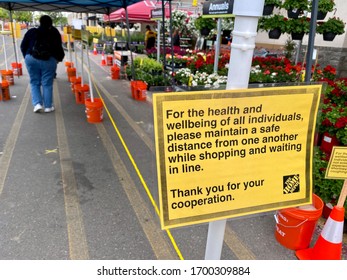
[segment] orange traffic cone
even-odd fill
[[[106,66],[106,61],[104,53],[104,50],[102,53],[101,64],[102,66]]]
[[[325,224],[323,229],[314,247],[306,249],[296,251],[296,256],[301,260],[341,260],[344,219],[344,215],[345,209],[339,206],[334,206],[334,207],[328,219]]]
[[[97,51],[95,43],[94,45],[93,54],[96,55],[98,54]]]

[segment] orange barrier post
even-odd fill
[[[310,248],[296,251],[296,256],[301,260],[341,260],[342,248],[343,235],[344,215],[345,209],[341,206],[335,206],[326,222],[322,231],[316,243],[313,248]]]
[[[106,66],[106,62],[104,52],[103,50],[102,55],[101,62],[101,66]]]

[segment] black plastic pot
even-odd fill
[[[290,18],[297,19],[301,13],[301,10],[287,10],[288,18]]]
[[[291,33],[292,40],[302,40],[304,35],[304,33]]]
[[[267,4],[269,5],[264,5],[263,14],[263,16],[271,15],[273,12],[274,8],[274,4]]]
[[[333,41],[336,35],[335,33],[331,32],[327,32],[323,33],[323,40],[326,41]]]
[[[281,30],[277,28],[270,30],[268,33],[269,38],[272,39],[279,39],[279,38],[281,35]]]

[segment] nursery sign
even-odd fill
[[[233,90],[175,93],[162,93],[153,95],[158,182],[161,213],[161,224],[163,229],[216,220],[296,206],[311,203],[312,185],[311,178],[313,141],[316,117],[321,89],[320,85]]]
[[[203,16],[206,17],[214,17],[230,15],[233,13],[233,7],[234,1],[228,0],[217,0],[215,1],[205,1],[203,4]]]
[[[325,176],[325,178],[330,179],[347,179],[347,147],[334,146],[333,149],[328,165]]]

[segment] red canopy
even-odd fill
[[[158,2],[156,6],[152,1],[143,1],[136,3],[127,7],[129,22],[134,23],[154,23],[151,19],[151,10],[155,8],[161,8],[161,4],[159,3]],[[126,9],[122,8],[112,13],[108,16],[109,15],[104,15],[104,21],[106,22],[110,21],[111,22],[125,22],[126,20],[126,15],[125,10]],[[169,17],[169,12],[168,7],[166,7],[165,12],[166,17]]]

